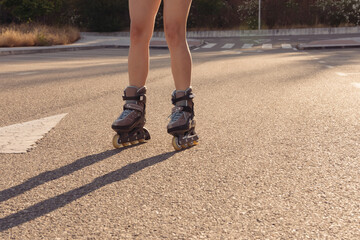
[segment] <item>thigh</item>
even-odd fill
[[[164,24],[166,29],[166,26],[177,27],[184,30],[184,32],[186,28],[186,24],[191,4],[192,0],[164,0]]]
[[[149,27],[153,28],[154,23],[156,15],[160,5],[161,1],[162,0],[129,0],[129,11],[131,23],[133,25],[145,27]]]

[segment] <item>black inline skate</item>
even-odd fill
[[[112,129],[117,133],[113,138],[113,146],[116,148],[124,147],[144,142],[150,139],[150,135],[148,131],[144,126],[146,121],[145,117],[146,99],[146,87],[136,88],[138,87],[129,86],[124,90],[124,94],[123,98],[126,102],[123,107],[123,111],[119,118],[115,120],[112,125]]]
[[[172,102],[175,106],[172,110],[171,118],[167,128],[168,133],[174,136],[172,140],[172,144],[175,150],[179,151],[179,150],[188,148],[198,144],[198,137],[195,131],[195,127],[196,123],[194,119],[194,105],[193,100],[194,96],[192,93],[192,89],[191,87],[184,91],[177,91],[175,90],[172,94]]]

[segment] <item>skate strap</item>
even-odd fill
[[[143,112],[143,107],[136,104],[130,103],[128,103],[124,105],[124,110],[128,109],[129,110],[135,110],[141,112]]]
[[[193,113],[193,109],[191,107],[187,106],[176,106],[178,107],[174,107],[172,111],[173,113],[176,112],[182,112],[180,111],[186,112]]]
[[[143,95],[139,95],[137,96],[123,96],[123,100],[131,100],[138,101],[142,101],[144,100],[144,96]]]
[[[192,94],[181,96],[183,97],[176,98],[172,98],[172,103],[175,104],[180,101],[187,100],[192,100],[194,98],[194,94],[190,93]]]

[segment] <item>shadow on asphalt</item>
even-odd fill
[[[88,194],[109,184],[123,180],[127,178],[131,175],[142,170],[143,169],[164,161],[176,154],[176,151],[165,153],[141,160],[141,161],[129,164],[119,169],[97,178],[90,183],[75,189],[38,203],[16,213],[0,219],[0,232],[17,226],[42,216],[60,208]],[[44,183],[57,179],[63,176],[67,175],[117,154],[123,150],[121,149],[115,149],[82,158],[70,164],[52,171],[45,172],[21,184],[5,190],[0,193],[1,202],[21,194]]]

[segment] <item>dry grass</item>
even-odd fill
[[[0,27],[0,47],[9,47],[32,46],[41,46],[60,45],[64,45],[72,43],[76,41],[80,38],[80,34],[78,29],[74,27],[52,27],[43,25],[33,24],[23,24],[19,25],[12,25]]]

